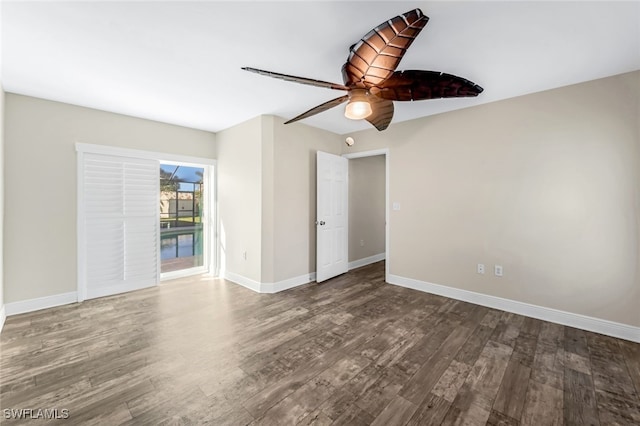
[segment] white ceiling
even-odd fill
[[[269,78],[240,70],[245,66],[342,83],[341,71],[349,47],[379,23],[418,6],[431,19],[405,56],[398,69],[436,70],[459,75],[485,87],[479,98],[431,100],[412,103],[396,102],[396,115],[392,123],[640,69],[640,2],[489,2],[479,1],[349,2],[301,1],[179,2],[2,2],[2,84],[7,91],[216,132],[261,114],[273,114],[289,118],[343,93]],[[302,121],[307,124],[342,134],[370,127],[369,123],[345,119],[342,106]]]

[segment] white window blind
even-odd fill
[[[79,211],[84,240],[78,249],[84,249],[84,265],[79,269],[86,293],[83,298],[94,298],[154,286],[159,282],[158,248],[159,240],[159,162],[153,160],[88,153],[84,153],[81,162],[82,183],[79,189],[81,203]]]

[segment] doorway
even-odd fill
[[[388,149],[382,149],[342,155],[349,160],[349,241],[348,245],[349,259],[349,270],[384,260],[389,259],[389,234],[388,230],[389,204],[389,154]],[[385,280],[389,274],[389,264],[388,260],[385,264]]]

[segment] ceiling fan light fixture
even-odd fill
[[[372,114],[372,109],[369,103],[365,101],[352,101],[347,104],[345,111],[345,117],[354,120],[364,119]]]
[[[349,94],[349,101],[345,109],[345,117],[353,120],[357,120],[366,118],[372,114],[372,109],[368,99],[368,93],[364,90],[354,89]]]

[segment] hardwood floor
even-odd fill
[[[386,284],[383,262],[350,272],[320,285],[311,284],[273,295],[258,294],[226,281],[199,277],[163,283],[160,287],[7,318],[0,340],[0,420],[4,421],[9,409],[49,409],[68,410],[67,424],[114,424],[327,425],[556,425],[640,425],[640,345],[621,340]]]

